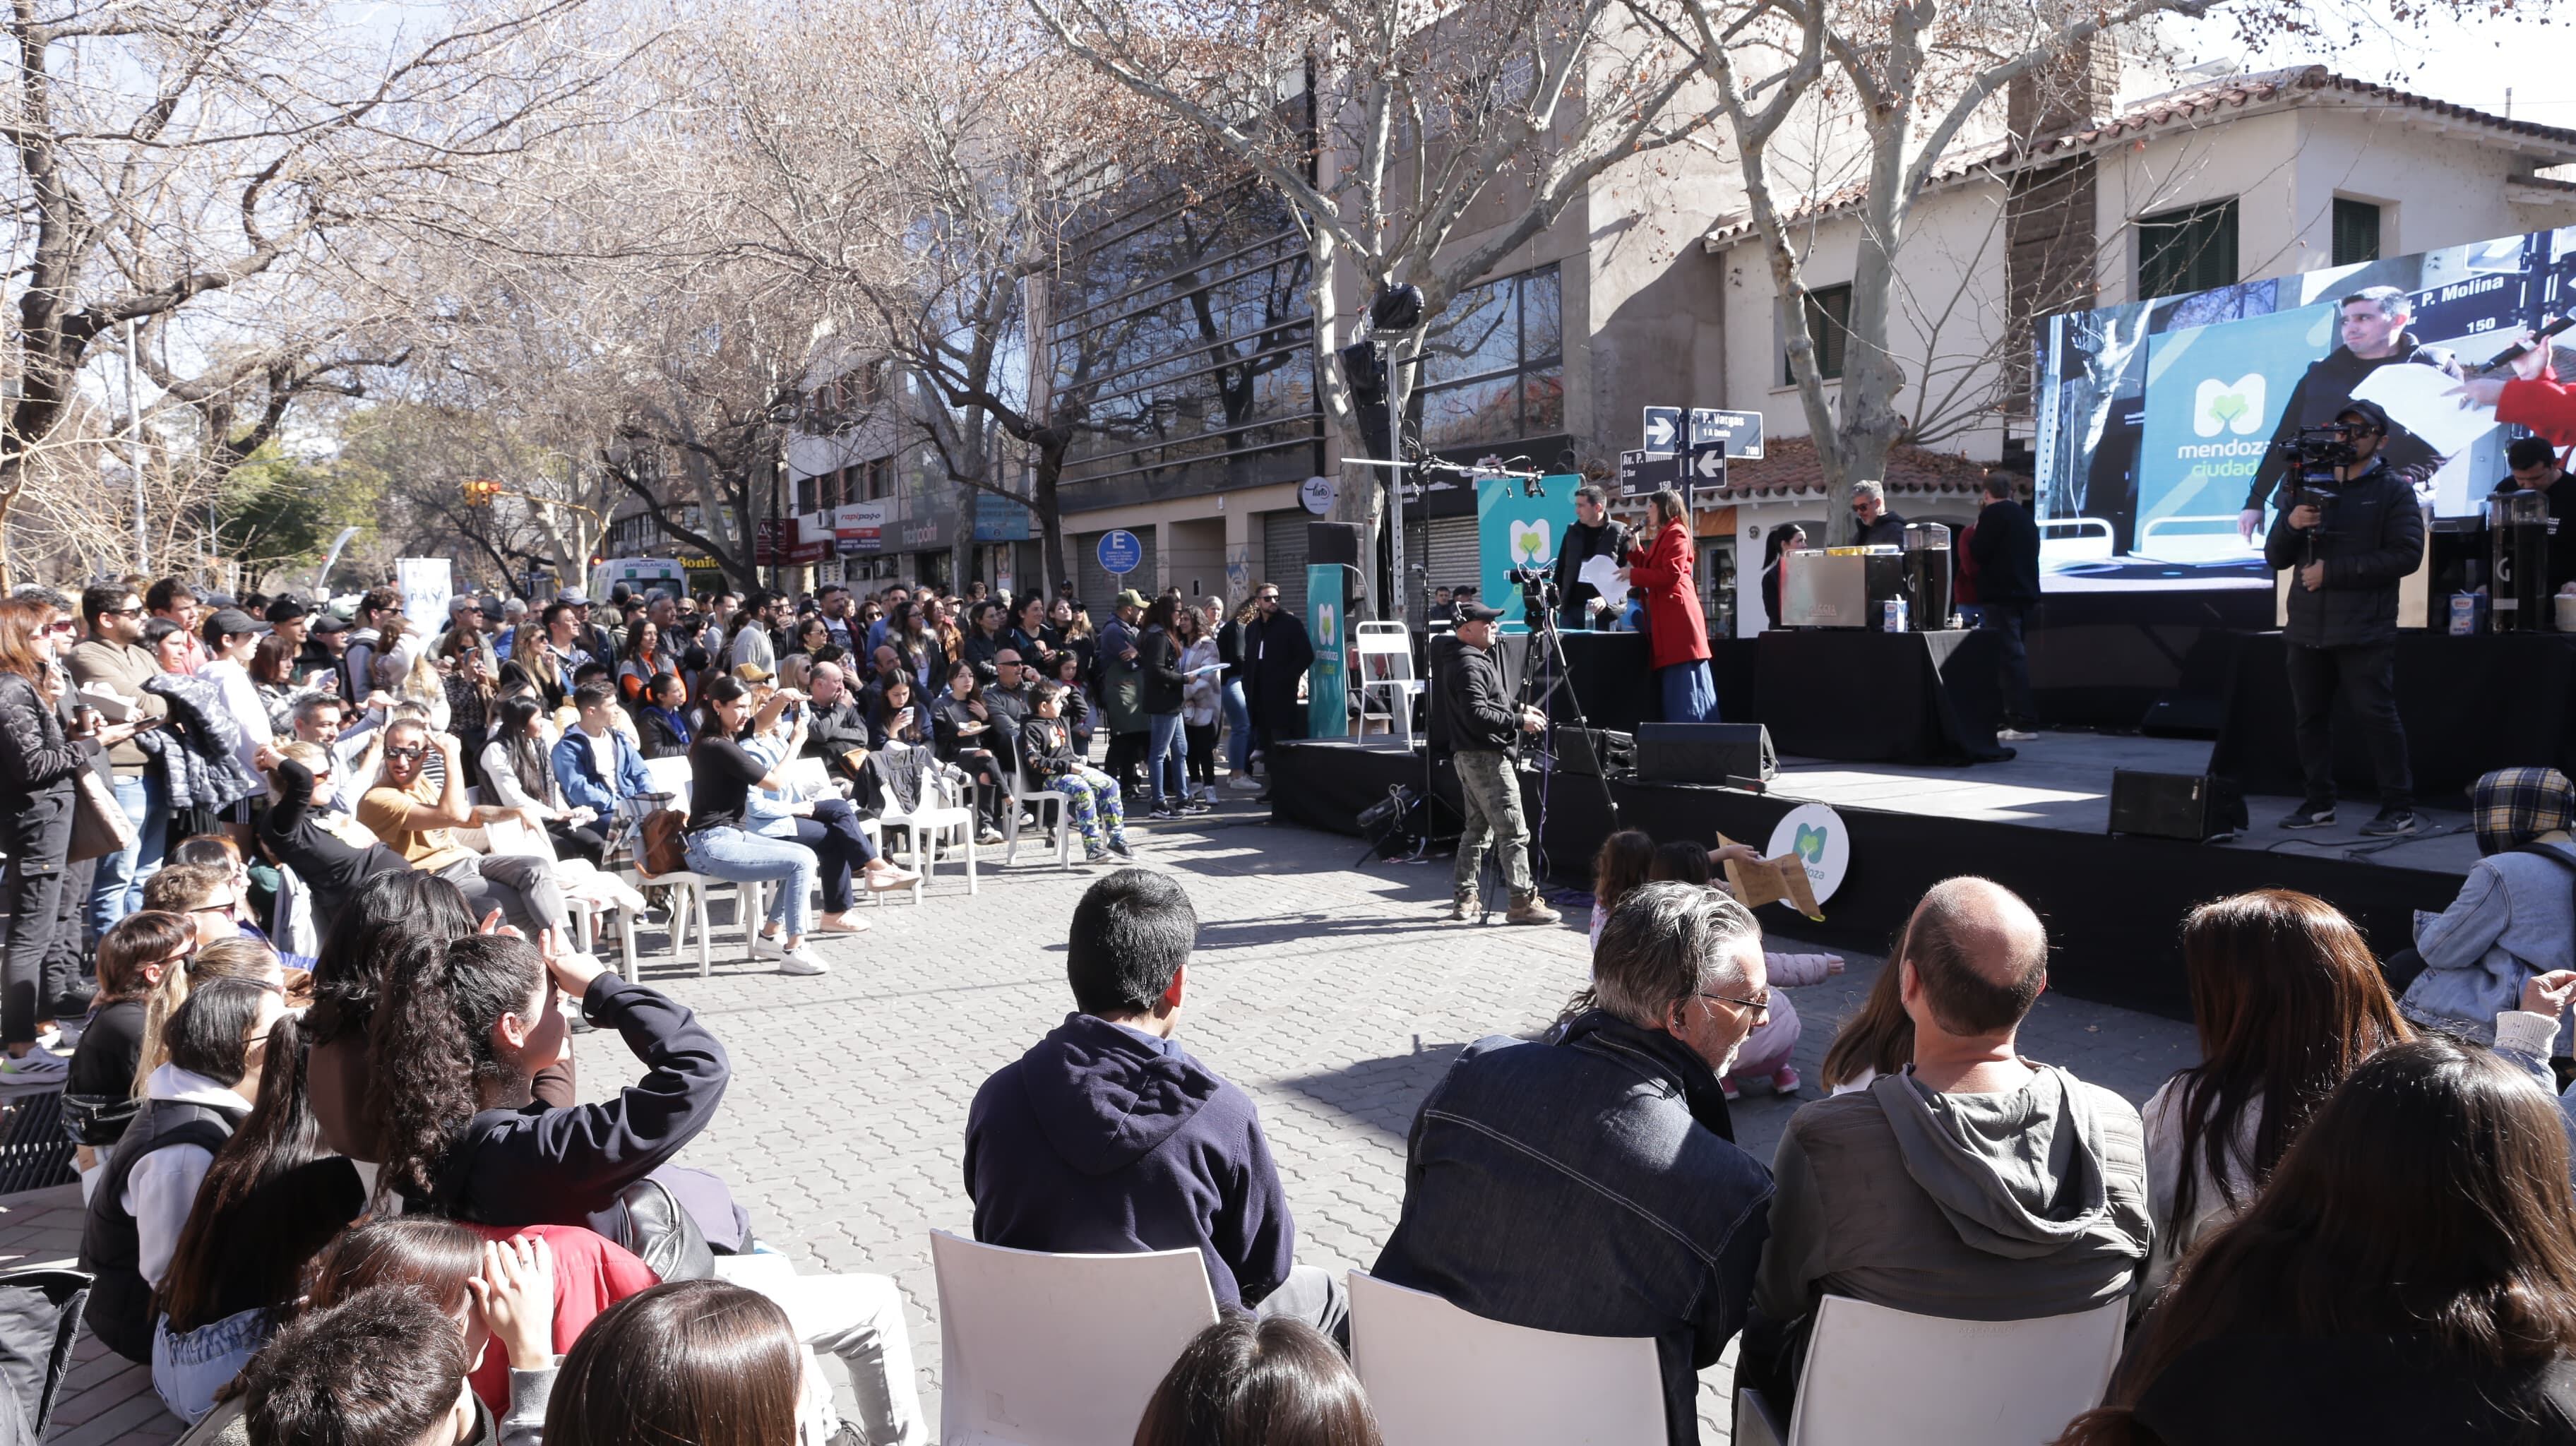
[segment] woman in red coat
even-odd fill
[[[1719,710],[1708,666],[1710,654],[1701,609],[1693,582],[1693,549],[1684,499],[1678,491],[1666,488],[1655,493],[1651,502],[1655,534],[1651,545],[1632,548],[1628,556],[1630,581],[1645,591],[1651,661],[1660,681],[1664,721],[1718,722]]]

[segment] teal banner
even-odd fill
[[[1566,474],[1542,478],[1538,484],[1541,496],[1526,496],[1520,479],[1484,478],[1477,482],[1480,596],[1485,605],[1502,610],[1499,632],[1526,633],[1526,602],[1509,574],[1521,567],[1553,568],[1563,536],[1576,519],[1573,495],[1582,484],[1581,476]]]
[[[2149,337],[2143,435],[2136,479],[2135,554],[2190,561],[2244,552],[2235,519],[2280,418],[2310,365],[2336,346],[2336,307],[2319,304],[2207,326],[2181,328]]]
[[[1309,736],[1315,738],[1347,737],[1349,730],[1345,641],[1344,567],[1339,564],[1311,564],[1307,570],[1307,627],[1315,654],[1307,677],[1310,705]]]

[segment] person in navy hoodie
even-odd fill
[[[1130,867],[1096,881],[1076,908],[1068,941],[1068,973],[1078,1012],[982,1085],[969,1112],[964,1183],[974,1206],[974,1236],[983,1243],[1043,1252],[1114,1253],[1198,1249],[1218,1305],[1296,1317],[1338,1336],[1346,1331],[1347,1305],[1342,1283],[1321,1268],[1293,1264],[1296,1228],[1252,1100],[1174,1042],[1198,921],[1185,891],[1167,875]]]

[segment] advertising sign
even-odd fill
[[[987,492],[979,491],[972,494],[972,541],[979,543],[1026,541],[1033,536],[1032,516],[1027,506],[1019,502]]]
[[[1310,710],[1308,736],[1315,738],[1345,737],[1349,732],[1346,657],[1343,633],[1345,624],[1344,567],[1340,564],[1309,564],[1307,571],[1307,625],[1314,652],[1307,679]]]
[[[882,499],[874,501],[846,504],[836,509],[833,515],[833,530],[836,550],[843,555],[880,552],[884,550],[885,536],[894,504],[889,500]]]
[[[1526,633],[1526,601],[1510,574],[1518,567],[1553,569],[1559,544],[1576,518],[1573,494],[1583,484],[1580,475],[1561,474],[1540,479],[1538,497],[1525,496],[1520,481],[1506,478],[1485,478],[1477,482],[1480,596],[1484,604],[1504,612],[1497,630],[1504,633]]]

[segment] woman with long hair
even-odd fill
[[[1035,668],[1043,669],[1047,658],[1057,649],[1058,640],[1049,624],[1046,598],[1032,590],[1014,600],[1009,609],[1011,624],[1004,635],[1005,642],[1021,652],[1023,662]]]
[[[1227,729],[1227,763],[1230,787],[1244,791],[1257,791],[1261,784],[1250,775],[1249,760],[1253,747],[1254,733],[1245,687],[1244,631],[1259,615],[1258,603],[1249,594],[1216,631],[1219,657],[1224,666],[1222,703]]]
[[[1382,1439],[1366,1394],[1352,1366],[1333,1341],[1305,1322],[1288,1317],[1261,1319],[1235,1312],[1203,1330],[1182,1352],[1147,1403],[1133,1446],[1380,1446]]]
[[[1657,853],[1651,835],[1640,829],[1622,829],[1607,835],[1597,849],[1594,864],[1593,907],[1588,931],[1590,946],[1597,950],[1601,932],[1621,899],[1638,886],[1649,881]]]
[[[80,742],[67,737],[58,708],[67,687],[54,660],[71,640],[56,627],[56,608],[39,597],[0,599],[0,847],[9,861],[0,899],[11,922],[4,954],[0,954],[0,1040],[13,1058],[27,1054],[39,1037],[40,1016],[49,1016],[71,981],[72,951],[63,947],[67,929],[76,931],[77,890],[70,887],[68,858],[78,773],[89,765]]]
[[[251,1111],[209,1163],[156,1295],[152,1377],[156,1391],[173,1412],[194,1423],[214,1406],[217,1395],[284,1320],[300,1293],[303,1266],[364,1210],[365,1190],[350,1160],[328,1151],[308,1107],[300,1027],[293,1016],[281,1014],[268,1026],[264,1067]]]
[[[1003,773],[1011,743],[1003,737],[1007,724],[997,726],[971,666],[961,659],[948,666],[944,688],[931,705],[932,743],[936,757],[978,781],[983,815],[979,843],[1001,842],[1002,809],[1010,806],[1009,787]]]
[[[563,1360],[547,1415],[545,1438],[550,1446],[657,1446],[684,1442],[699,1446],[796,1446],[807,1407],[803,1347],[784,1309],[757,1292],[717,1279],[669,1282],[625,1299],[598,1318]]]
[[[1060,715],[1069,731],[1076,755],[1087,759],[1094,733],[1090,700],[1082,679],[1083,671],[1080,655],[1069,649],[1054,659],[1053,680],[1061,686]]]
[[[1002,635],[1004,615],[999,603],[985,601],[974,604],[969,610],[967,627],[960,656],[975,666],[979,682],[987,688],[999,680],[995,659],[1005,641]]]
[[[1220,659],[1218,646],[1202,615],[1194,608],[1183,607],[1176,610],[1173,637],[1182,646],[1178,666],[1183,675],[1183,723],[1189,796],[1202,805],[1213,807],[1218,733],[1221,712]]]
[[[881,680],[879,686],[868,693],[868,721],[871,749],[881,749],[891,745],[920,746],[930,741],[933,732],[924,722],[925,710],[914,706],[914,689],[908,673],[896,672]]]
[[[1717,721],[1720,706],[1710,677],[1706,624],[1693,580],[1694,550],[1687,505],[1680,492],[1667,487],[1652,495],[1652,535],[1631,548],[1627,561],[1632,582],[1646,593],[1651,663],[1658,678],[1664,722]]]
[[[489,736],[497,682],[496,669],[478,631],[461,626],[442,636],[433,650],[448,712],[448,729],[466,744],[460,751],[470,786],[481,786],[483,779],[480,757],[483,743]]]
[[[297,654],[297,647],[283,634],[271,632],[260,638],[248,665],[248,672],[273,736],[291,736],[293,729],[293,709],[301,694],[294,685],[292,673]]]
[[[671,671],[669,661],[662,648],[660,629],[648,618],[639,617],[628,629],[614,679],[620,696],[630,710],[639,710],[646,705],[653,680]]]
[[[196,950],[195,930],[185,915],[159,910],[140,910],[121,919],[99,938],[96,952],[97,992],[89,1022],[73,1053],[64,1088],[64,1110],[76,1140],[75,1162],[87,1191],[136,1111],[137,1089],[151,997],[167,974],[184,969]]]
[[[775,885],[769,919],[781,929],[778,937],[755,937],[754,950],[778,960],[782,974],[811,975],[827,972],[829,965],[806,948],[809,901],[821,866],[813,850],[793,840],[766,837],[752,830],[748,801],[753,789],[781,789],[786,781],[773,763],[747,750],[738,739],[768,730],[795,697],[785,690],[772,690],[754,709],[749,688],[738,677],[720,673],[707,681],[703,698],[707,719],[688,753],[693,781],[684,849],[690,871],[735,882],[767,882]]]
[[[550,759],[554,740],[551,717],[532,697],[520,696],[505,700],[497,709],[493,739],[481,753],[486,802],[528,814],[544,829],[559,857],[577,859],[595,867],[602,863],[607,841],[607,827],[588,809],[568,805]]]
[[[2446,1441],[2576,1443],[2576,1197],[2570,1194],[2568,1145],[2556,1103],[2496,1054],[2438,1035],[2393,1045],[2355,1067],[2316,1110],[2242,1215],[2202,1241],[2132,1343],[2103,1408],[2076,1419],[2059,1446],[2232,1446],[2325,1440],[2349,1446]]]
[[[375,1167],[384,1159],[382,1101],[375,1089],[369,1059],[369,1038],[388,975],[420,967],[410,956],[434,954],[452,940],[474,933],[478,925],[461,891],[446,879],[407,869],[375,874],[360,883],[326,929],[313,969],[314,1002],[304,1022],[311,1055],[308,1097],[318,1125],[331,1148],[359,1163],[373,1189]],[[570,1102],[570,1075],[559,1071],[540,1079],[535,1093],[548,1103]]]
[[[1901,999],[1901,961],[1906,951],[1902,934],[1859,1009],[1842,1021],[1822,1063],[1822,1080],[1830,1094],[1844,1094],[1867,1088],[1878,1076],[1898,1073],[1913,1060],[1913,1025]]]
[[[1791,523],[1775,526],[1764,540],[1765,558],[1760,577],[1760,590],[1767,627],[1778,628],[1781,612],[1781,594],[1784,553],[1807,546],[1806,534],[1801,526]]]
[[[1183,812],[1204,812],[1206,807],[1190,800],[1186,783],[1187,740],[1183,725],[1184,677],[1180,668],[1181,648],[1175,634],[1177,608],[1173,599],[1162,595],[1146,606],[1138,645],[1142,707],[1148,726],[1148,743],[1144,760],[1151,818],[1170,819]]]
[[[2151,1303],[2195,1242],[2243,1210],[2334,1088],[2364,1060],[2412,1037],[2359,930],[2335,908],[2309,895],[2274,888],[2239,895],[2195,908],[2182,925],[2182,947],[2201,1062],[2178,1072],[2145,1104],[2143,1117],[2155,1245],[2136,1297],[2141,1310]]]

